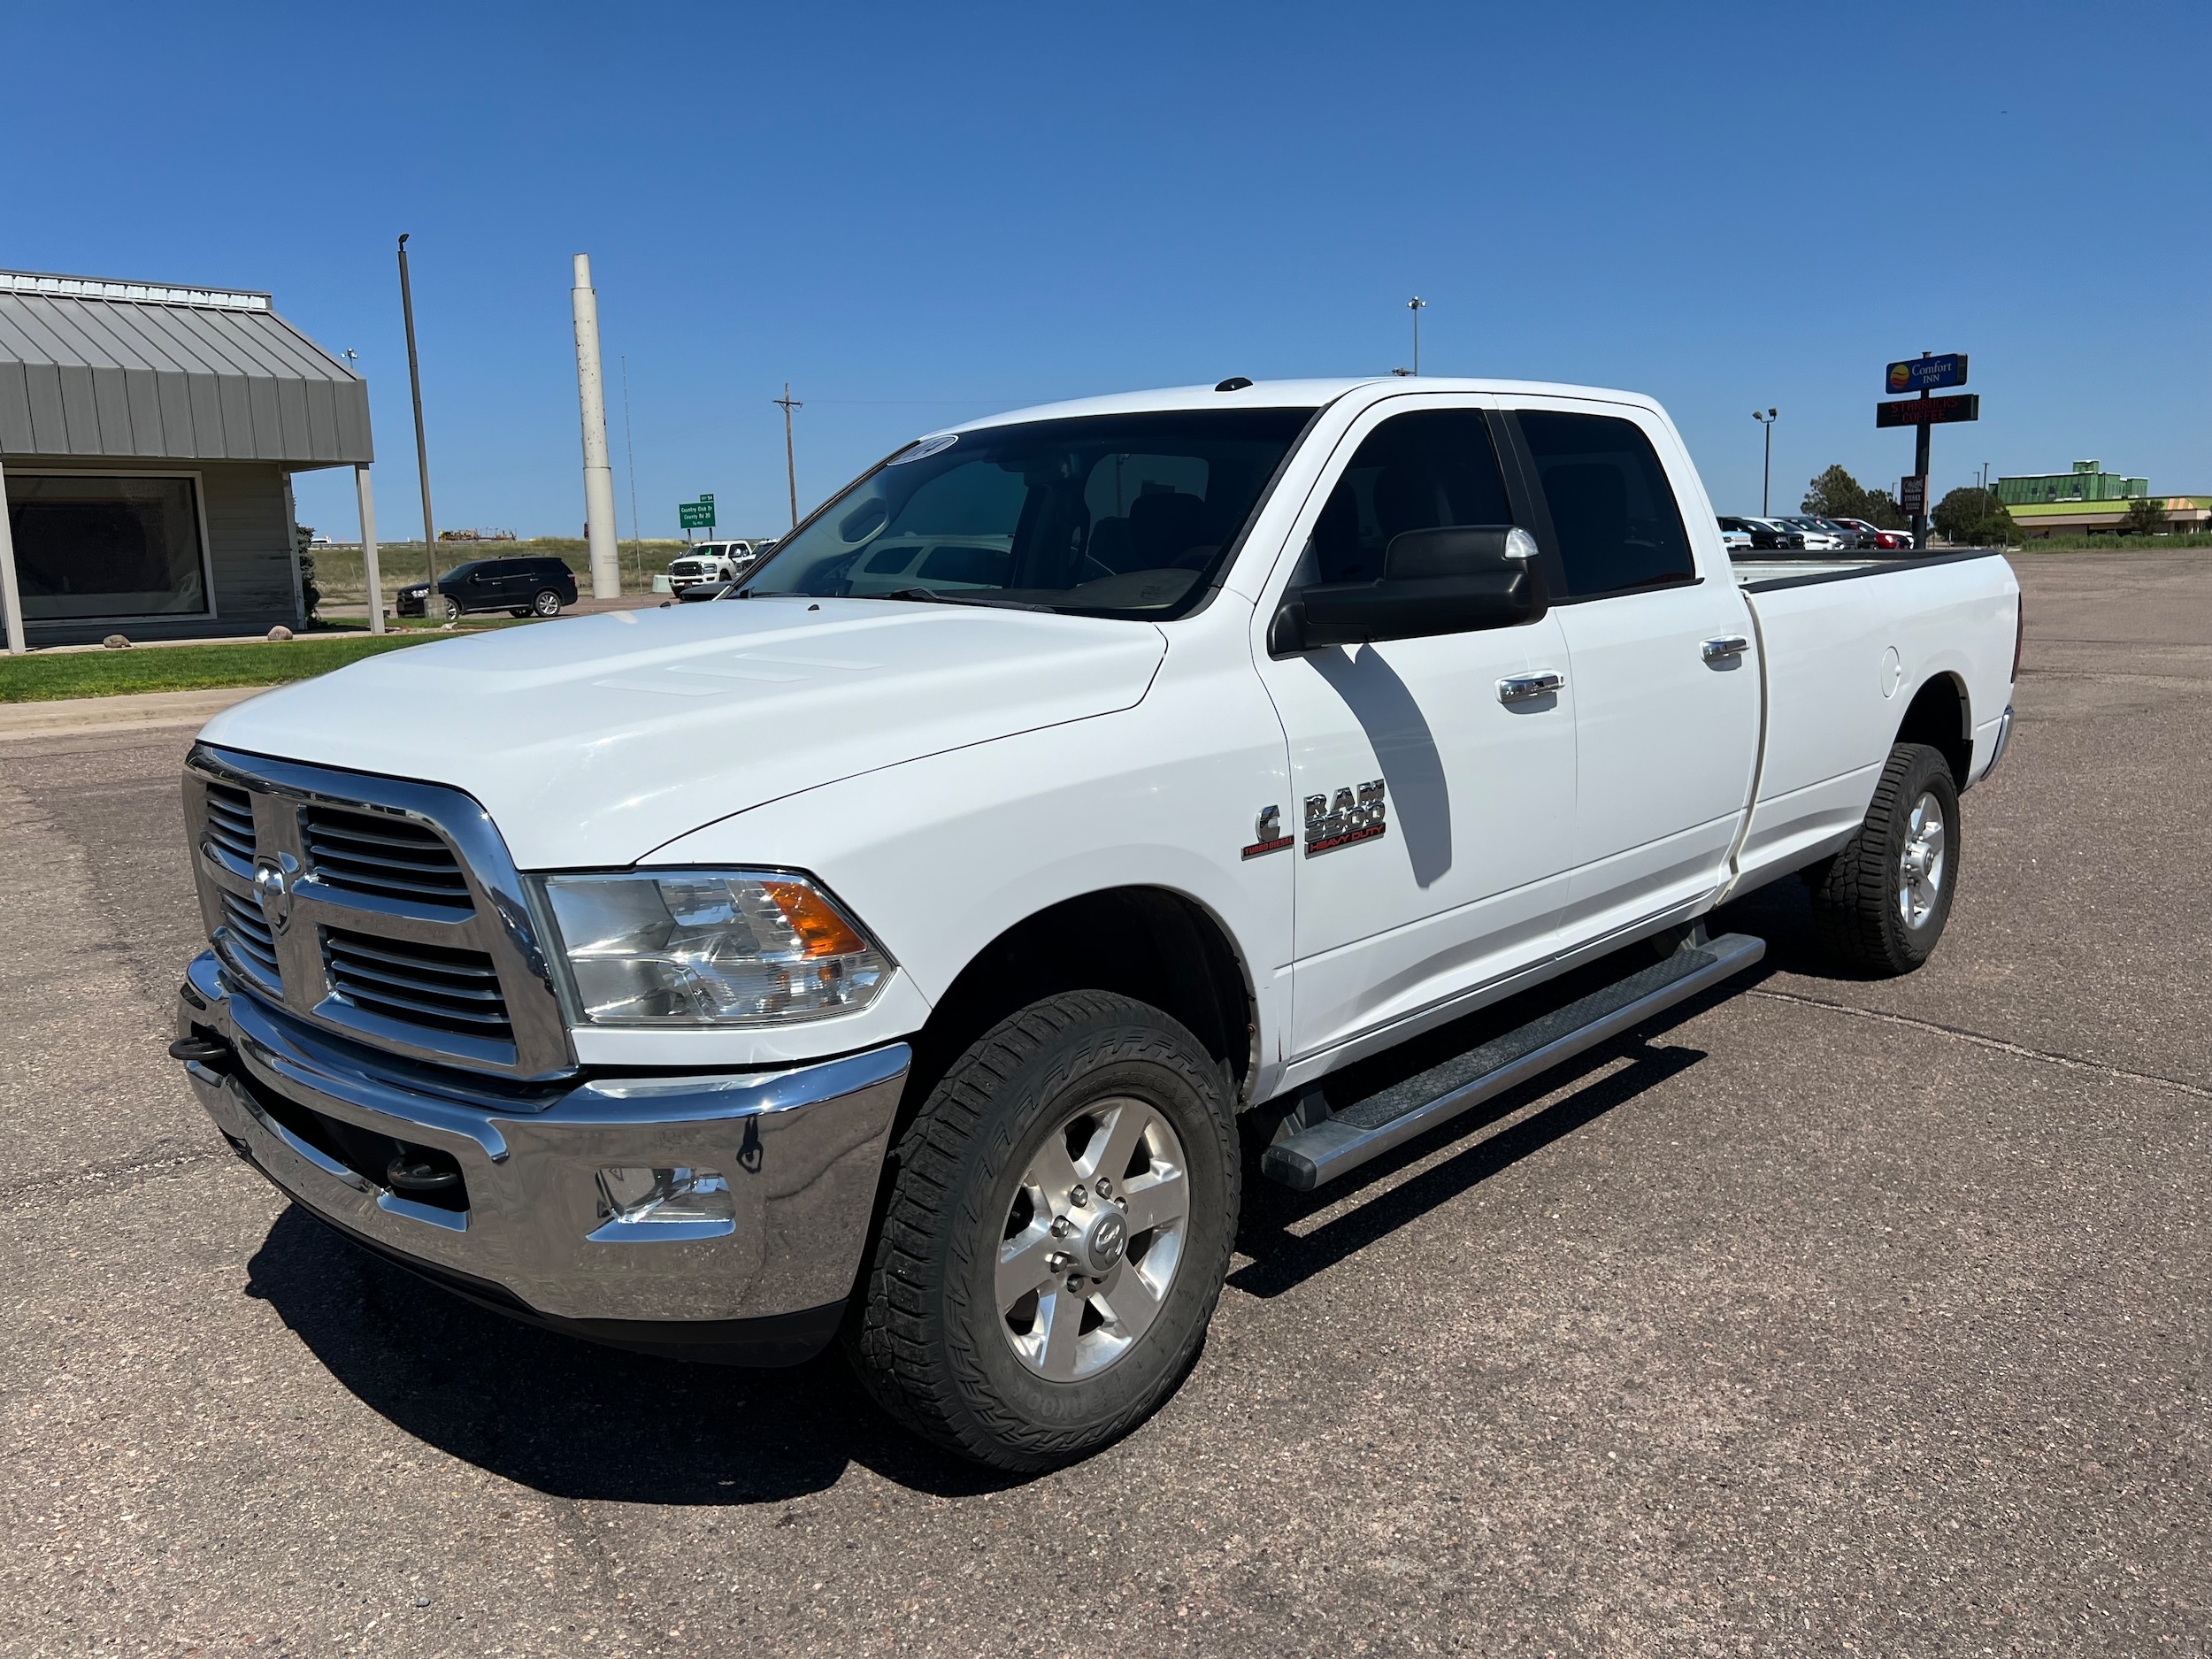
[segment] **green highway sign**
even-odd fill
[[[713,497],[710,495],[702,497],[698,502],[679,503],[680,527],[685,529],[716,527],[716,519]]]

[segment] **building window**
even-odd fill
[[[196,483],[192,478],[19,473],[6,475],[7,504],[24,617],[28,623],[204,614],[211,611]]]

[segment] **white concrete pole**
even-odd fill
[[[572,292],[581,421],[588,537],[594,597],[603,599],[620,596],[621,580],[611,475],[607,441],[595,291],[592,288],[588,255],[574,255],[574,284]]]
[[[370,466],[359,464],[355,467],[360,537],[370,611],[371,633],[381,635],[385,631],[379,551],[377,544]]]
[[[27,646],[12,543],[10,517],[6,510],[4,470],[0,468],[0,605],[4,607],[6,650],[11,655],[25,654]]]

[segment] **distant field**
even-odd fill
[[[456,635],[430,630],[400,634],[300,639],[289,642],[166,647],[0,657],[0,704],[116,695],[279,684],[312,678],[369,656]]]
[[[439,565],[442,572],[473,558],[523,556],[552,557],[562,558],[588,586],[588,556],[581,539],[540,538],[510,542],[440,542]],[[335,547],[315,549],[316,580],[326,600],[340,603],[365,602],[367,595],[359,548]],[[647,540],[619,542],[625,590],[649,590],[652,577],[666,572],[670,561],[684,553],[687,545],[681,540]],[[388,603],[396,588],[424,580],[426,566],[421,541],[379,543],[380,565]]]

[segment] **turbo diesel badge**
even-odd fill
[[[1386,832],[1385,781],[1379,779],[1356,787],[1337,788],[1333,798],[1317,794],[1304,798],[1303,852],[1309,857],[1384,836]]]

